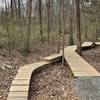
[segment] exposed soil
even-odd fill
[[[50,54],[55,54],[56,52],[56,47],[54,45],[50,46],[51,45],[47,46],[46,45],[44,46],[44,45],[42,46],[38,49],[33,52],[35,53],[31,53],[26,56],[21,55],[21,53],[14,51],[12,51],[10,55],[9,55],[7,50],[2,49],[1,51],[0,49],[0,100],[6,100],[8,93],[10,87],[12,82],[16,75],[19,68],[24,65],[32,63],[39,61],[45,56],[52,55]],[[2,65],[4,64],[9,65],[13,68],[8,68]]]
[[[96,70],[100,72],[100,46],[97,46],[97,47],[87,50],[83,51],[83,58],[95,68]]]
[[[30,86],[30,93],[29,100],[78,100],[78,98],[76,96],[74,89],[74,83],[73,85],[74,80],[73,76],[70,70],[68,65],[66,63],[66,66],[62,67],[62,65],[58,63],[59,64],[54,64],[48,67],[46,67],[46,68],[34,73],[33,73]]]

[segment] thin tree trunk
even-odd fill
[[[58,28],[59,26],[58,35],[58,42],[57,53],[59,53],[60,49],[60,45],[61,33],[62,32],[61,29],[61,4],[62,6],[61,2],[63,1],[59,0],[59,5],[58,18]]]
[[[73,0],[71,5],[71,1],[70,4],[70,45],[73,45],[74,44],[73,37]]]
[[[13,18],[13,12],[14,6],[13,8],[14,2],[14,0],[11,0],[11,18]]]
[[[50,10],[50,6],[51,2],[50,1],[52,0],[48,0],[48,23],[47,32],[48,42],[49,44],[50,34],[50,17],[51,19]]]
[[[65,24],[66,26],[65,21],[66,21],[65,14],[64,4],[64,0],[62,0],[62,9],[63,17],[64,29],[63,33],[62,42],[62,66],[64,66],[64,51],[65,39],[65,34],[66,30],[65,27],[66,28]]]
[[[30,34],[31,22],[31,17],[32,5],[32,0],[28,0],[27,3],[27,26],[26,35],[27,33],[26,38],[26,43],[25,46],[26,44],[25,50],[26,48],[26,52],[30,52]]]
[[[85,23],[84,21],[85,25],[85,41],[89,41],[88,40],[87,32],[88,34],[87,27],[87,20],[85,12],[83,12],[84,16]]]
[[[9,18],[8,20],[9,16],[7,6],[7,1],[6,0],[4,1],[5,3],[6,15],[6,25],[7,37],[7,43],[9,52],[9,56],[11,53],[11,40],[9,30]]]
[[[80,28],[80,0],[76,0],[76,5],[77,17],[77,42],[76,40],[77,44],[77,53],[80,55],[82,55],[81,46],[81,35],[80,31],[81,33]]]
[[[17,17],[17,9],[16,0],[14,0],[14,7],[16,9],[14,9]]]
[[[42,22],[42,1],[40,0],[38,0],[39,4],[39,13],[40,25],[40,31],[41,41],[44,42],[43,35]]]
[[[21,4],[20,6],[21,1],[19,0],[18,1],[18,16],[20,19],[21,15]]]
[[[51,24],[51,29],[53,29],[53,0],[51,0],[51,8],[50,6],[51,11],[50,9],[51,13],[50,12],[51,15],[51,22],[50,20]]]

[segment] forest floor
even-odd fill
[[[74,78],[71,71],[70,70],[68,65],[66,64],[63,68],[61,64],[62,63],[57,63],[59,64],[55,64],[51,65],[48,67],[37,72],[33,73],[31,81],[30,89],[30,93],[29,100],[79,100],[75,93],[74,86]]]
[[[18,52],[13,50],[9,56],[9,54],[7,50],[3,49],[0,50],[0,100],[6,100],[8,93],[10,87],[12,82],[16,75],[19,68],[24,65],[40,61],[41,59],[42,61],[42,58],[52,54],[55,54],[57,49],[56,46],[52,45],[42,45],[38,48],[40,49],[36,49],[35,48],[34,53],[31,53],[26,56],[21,54],[21,53]]]
[[[88,50],[84,50],[83,53],[83,58],[90,64],[99,72],[100,72],[100,46],[98,46],[96,47]]]

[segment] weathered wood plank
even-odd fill
[[[11,86],[10,91],[11,92],[28,92],[29,89],[29,85],[25,86]]]
[[[97,46],[96,43],[92,42],[84,42],[82,45],[82,50],[85,50],[93,48]]]
[[[100,45],[100,42],[94,42],[98,45]]]
[[[12,86],[16,85],[14,86],[18,85],[23,86],[21,85],[25,86],[23,85],[29,85],[29,80],[15,80],[12,82]]]
[[[13,98],[18,97],[16,98],[22,97],[22,96],[27,98],[28,94],[28,92],[10,92],[9,94],[9,98]]]
[[[84,42],[82,45],[82,47],[87,47],[92,45],[94,43],[92,42]]]
[[[12,97],[14,98],[9,97],[7,100],[28,100],[27,97],[18,97],[20,98],[16,97]]]
[[[48,61],[54,63],[52,62],[56,62],[61,60],[62,54],[60,53],[58,54],[56,54],[43,58],[44,61]]]

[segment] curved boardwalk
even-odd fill
[[[28,94],[30,82],[31,76],[34,70],[38,69],[39,68],[44,67],[50,64],[58,61],[61,60],[61,54],[58,54],[44,58],[44,61],[43,61],[36,63],[24,66],[20,69],[19,70],[15,78],[12,83],[9,93],[7,100],[27,100],[28,98]]]

